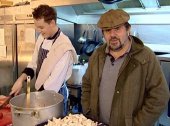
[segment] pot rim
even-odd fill
[[[25,95],[26,97],[26,93],[23,93],[12,98],[11,98],[9,102],[11,107],[18,110],[36,110],[47,109],[55,106],[59,104],[62,104],[64,99],[63,95],[60,94],[55,92],[56,91],[51,91],[43,90],[45,91],[37,92],[39,91],[33,92],[31,92],[30,95],[33,94],[46,93],[47,92],[48,94],[48,92],[52,94],[53,94],[55,95],[53,96],[58,95],[60,99],[55,103],[47,106],[42,106],[38,107],[40,106],[32,107],[24,107],[26,106],[20,107],[16,105],[13,105],[15,104],[10,102],[14,102],[14,100]]]

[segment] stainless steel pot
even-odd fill
[[[12,116],[12,120],[13,126],[34,126],[38,124],[48,120],[48,119],[52,119],[52,117],[62,117],[63,115],[63,101],[64,97],[61,95],[53,91],[45,91],[45,90],[41,92],[31,92],[30,95],[30,104],[29,109],[26,105],[26,95],[25,93],[17,96],[11,99],[10,101]]]

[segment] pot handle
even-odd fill
[[[18,116],[25,115],[29,115],[33,117],[39,118],[39,111],[24,111],[14,110],[14,114],[16,114]]]

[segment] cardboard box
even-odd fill
[[[0,7],[5,7],[12,6],[13,5],[13,1],[5,0],[0,0]]]

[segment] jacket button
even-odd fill
[[[115,92],[118,94],[121,92],[117,91]]]

